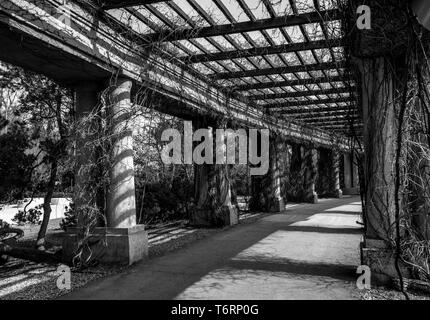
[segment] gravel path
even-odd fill
[[[40,300],[53,299],[62,295],[68,292],[68,290],[61,290],[57,288],[56,281],[59,275],[57,272],[58,265],[34,263],[18,259],[10,259],[6,264],[1,267],[0,286],[0,300]],[[89,282],[108,275],[114,274],[121,271],[121,268],[107,268],[99,267],[90,269],[80,272],[72,269],[71,282],[72,290],[83,286]]]
[[[405,300],[404,295],[400,292],[390,288],[378,287],[379,288],[374,288],[370,290],[363,290],[360,295],[361,300]],[[422,293],[414,292],[408,292],[408,295],[411,300],[430,300],[430,296]]]

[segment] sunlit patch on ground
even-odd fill
[[[286,262],[340,265],[353,266],[357,266],[359,262],[358,247],[361,236],[357,234],[344,234],[296,231],[287,231],[281,230],[273,233],[249,248],[243,251],[231,260],[257,261],[270,262]]]
[[[266,299],[269,297],[274,300],[295,299],[353,299],[356,297],[350,293],[355,289],[350,281],[342,280],[331,277],[315,275],[300,274],[278,271],[246,269],[225,268],[213,271],[191,286],[178,295],[175,299],[185,299],[189,300],[196,299],[234,299],[257,300]]]
[[[8,262],[0,267],[0,300],[12,300],[23,299],[28,300],[53,299],[70,291],[68,290],[60,290],[57,286],[57,279],[59,275],[57,272],[58,265],[50,264],[37,263],[11,258]],[[89,282],[101,277],[119,272],[122,268],[117,267],[113,268],[97,267],[90,270],[78,271],[72,269],[71,280],[72,290],[81,287]]]

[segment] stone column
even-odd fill
[[[332,195],[337,198],[341,198],[342,196],[342,191],[340,187],[340,171],[339,167],[340,155],[338,150],[334,149],[332,150],[331,151],[331,167],[330,165],[331,173],[331,180],[330,184],[331,190]]]
[[[393,75],[384,58],[377,58],[373,59],[362,59],[359,63],[362,87],[361,94],[364,129],[365,163],[366,203],[367,222],[366,231],[366,237],[388,240],[393,231],[393,226],[395,210],[395,177],[393,163],[395,162],[396,120],[394,101]]]
[[[278,135],[274,135],[270,140],[269,155],[269,169],[270,189],[268,194],[268,198],[269,204],[268,206],[269,212],[281,212],[285,210],[285,201],[281,194],[281,177],[283,168],[281,168],[282,164],[282,159],[285,155],[283,148],[285,143],[281,139]]]
[[[409,35],[411,28],[403,28],[405,21],[410,21],[409,2],[396,0],[384,1],[370,0],[366,3],[372,10],[371,29],[360,29],[355,27],[356,13],[351,10],[350,23],[351,29],[345,33],[352,35],[349,39],[353,56],[351,61],[355,63],[358,72],[359,108],[363,121],[364,169],[363,187],[365,204],[363,208],[366,228],[364,240],[362,247],[362,264],[368,265],[372,272],[372,280],[385,281],[390,281],[392,276],[398,278],[394,266],[394,250],[392,246],[395,234],[396,199],[400,207],[403,202],[400,194],[397,200],[395,189],[396,175],[395,169],[396,155],[396,140],[398,132],[398,124],[396,112],[396,104],[401,102],[401,95],[407,82],[405,78],[409,72],[406,57],[410,46]],[[361,1],[354,0],[349,4],[353,7],[361,5]],[[410,277],[406,272],[404,278]]]
[[[352,158],[352,187],[357,189],[358,192],[359,184],[359,173],[357,159],[354,155]]]
[[[316,191],[319,196],[333,196],[334,192],[333,191],[332,176],[331,178],[332,172],[332,167],[331,150],[322,147],[317,149],[318,155],[318,172],[316,182]]]
[[[314,203],[318,203],[318,196],[315,190],[316,181],[317,177],[318,170],[317,157],[317,151],[312,144],[308,144],[303,146],[303,155],[302,170],[304,173],[304,178],[303,191],[304,189],[303,199],[305,202]]]
[[[316,191],[319,196],[324,196],[340,198],[342,195],[342,191],[340,187],[339,151],[333,149],[323,148],[319,148],[318,169],[317,184]]]
[[[271,132],[269,138],[269,168],[267,174],[260,176],[251,176],[251,188],[252,192],[251,196],[250,205],[251,210],[255,211],[274,212],[281,212],[285,210],[285,201],[281,193],[281,169],[282,157],[284,157],[283,150],[283,146],[284,142],[280,139],[280,137],[273,132]]]
[[[82,227],[86,223],[84,215],[79,212],[85,208],[97,208],[97,187],[98,181],[96,161],[96,148],[94,142],[97,137],[100,127],[97,116],[99,111],[99,88],[96,82],[84,82],[75,87],[75,119],[79,128],[83,129],[76,132],[76,144],[75,155],[76,163],[75,180],[73,201],[78,214],[77,218],[78,226]]]
[[[285,205],[286,204],[289,198],[288,197],[288,192],[290,184],[289,178],[290,174],[291,160],[291,146],[286,142],[285,141],[282,145],[281,156],[281,169],[280,167],[281,175],[281,195],[284,200]]]
[[[130,99],[131,81],[120,77],[111,88],[108,107],[111,144],[109,169],[110,178],[106,200],[107,206],[105,213],[107,223],[107,227],[96,227],[88,225],[84,218],[77,228],[70,228],[63,239],[63,260],[69,264],[76,255],[77,251],[81,251],[80,255],[83,260],[96,260],[103,263],[117,263],[130,265],[146,257],[148,253],[148,238],[144,226],[136,224],[136,214],[132,133],[129,121],[131,108]],[[77,93],[77,104],[80,115],[90,112],[98,102],[95,92],[90,86],[84,85]],[[77,143],[79,154],[78,158],[91,163],[92,155],[87,143]],[[77,184],[81,185],[86,178],[87,193],[93,195],[95,186],[88,182],[89,177],[81,173],[77,175]],[[81,242],[84,236],[89,239],[87,246],[82,247]],[[82,131],[87,128],[83,124]],[[80,206],[83,202],[78,202]]]
[[[351,157],[349,153],[345,153],[343,154],[344,168],[344,180],[345,188],[348,189],[352,188],[352,166]]]
[[[304,168],[302,165],[303,160],[302,157],[302,148],[300,144],[294,143],[290,143],[291,147],[291,162],[289,167],[289,171],[286,194],[287,192],[287,199],[293,201],[298,202],[303,200],[303,191],[304,177],[302,169]]]
[[[232,203],[231,194],[231,183],[229,173],[230,169],[228,164],[216,164],[216,128],[222,129],[224,126],[221,122],[201,120],[193,122],[194,130],[201,129],[210,129],[209,135],[212,140],[210,143],[214,146],[212,154],[210,155],[211,163],[194,164],[194,169],[195,207],[190,218],[190,224],[195,226],[206,227],[221,227],[230,225],[234,225],[238,223],[238,214],[237,207]]]
[[[379,283],[388,283],[392,277],[398,277],[394,263],[394,257],[393,250],[390,245],[395,237],[395,171],[397,125],[394,92],[394,74],[385,57],[378,58],[360,59],[358,63],[361,79],[361,109],[364,125],[363,136],[365,152],[364,157],[364,170],[365,196],[364,218],[365,228],[364,242],[361,248],[362,264],[368,265],[372,272],[372,281]],[[405,278],[409,277],[406,267],[399,265]]]
[[[109,111],[112,142],[110,158],[110,184],[108,189],[106,218],[108,227],[117,228],[128,228],[136,225],[136,208],[135,189],[134,170],[133,149],[132,126],[130,122],[131,103],[130,98],[132,84],[131,80],[123,78],[118,78],[116,83],[112,88],[110,94],[110,106]]]
[[[410,210],[412,214],[411,223],[420,239],[430,239],[430,165],[428,143],[428,136],[423,128],[422,123],[428,123],[430,116],[424,112],[421,113],[416,111],[411,116],[412,126],[410,140],[414,142],[407,157],[407,165],[412,173],[410,176],[412,183],[410,183],[408,200],[410,204]],[[416,99],[415,106],[416,110],[425,110],[426,106],[425,102],[420,99]]]

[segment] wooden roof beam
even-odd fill
[[[217,80],[226,79],[230,79],[247,77],[262,76],[281,74],[291,73],[312,71],[323,70],[327,70],[331,69],[342,68],[346,65],[345,61],[340,61],[336,62],[331,62],[301,65],[290,66],[273,68],[257,69],[241,71],[227,72],[216,73],[208,76]]]
[[[357,118],[359,117],[358,110],[353,109],[355,110],[343,110],[328,112],[323,111],[323,112],[319,111],[315,113],[311,113],[295,114],[294,116],[298,118],[299,119],[306,120],[326,118],[350,117]]]
[[[342,17],[338,9],[332,9],[331,10],[321,11],[316,11],[295,15],[282,16],[254,21],[250,21],[206,27],[187,29],[167,30],[147,35],[146,38],[148,42],[164,42],[182,40],[205,37],[221,36],[238,33],[285,27],[301,25],[318,22],[338,20]]]
[[[352,102],[354,101],[353,97],[343,97],[341,98],[334,98],[314,100],[298,101],[282,103],[268,104],[262,106],[266,108],[267,109],[275,109],[273,108],[282,109],[280,110],[285,109],[285,111],[288,111],[288,108],[294,107],[318,105],[335,103]],[[331,111],[342,109],[341,107],[338,107]],[[302,109],[304,110],[289,110],[292,111],[304,111],[307,109]],[[308,109],[310,110],[314,109],[316,110],[320,109],[317,107],[316,108]],[[327,110],[331,108],[320,108],[321,110],[326,109]]]
[[[311,78],[296,80],[290,80],[273,82],[269,82],[249,84],[237,86],[232,88],[233,91],[243,91],[263,89],[269,88],[284,87],[288,87],[300,85],[316,84],[325,83],[331,83],[335,82],[350,81],[350,75],[342,75],[344,76],[327,77]]]
[[[335,119],[337,118],[331,119],[309,120],[301,119],[300,118],[296,120],[298,120],[302,121],[308,124],[335,124],[337,123],[342,124],[340,123],[350,124],[351,122],[351,120],[354,125],[358,125],[360,124],[358,120],[360,119],[356,118],[358,119]]]
[[[316,41],[295,43],[274,46],[250,48],[250,49],[237,50],[205,54],[199,54],[181,58],[182,61],[189,63],[196,63],[225,60],[229,59],[244,58],[265,55],[278,54],[320,49],[344,46],[344,40],[333,40],[331,41],[321,40]]]
[[[104,0],[102,1],[101,2],[101,8],[104,10],[115,9],[128,7],[144,5],[152,4],[162,2],[171,1],[169,0]]]
[[[289,92],[269,94],[251,95],[247,96],[249,99],[254,100],[278,99],[287,98],[307,97],[309,96],[324,95],[335,94],[350,93],[353,87],[351,88],[345,87],[337,88],[318,90],[301,91],[295,92]]]

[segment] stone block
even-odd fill
[[[394,279],[398,278],[398,274],[395,267],[395,254],[394,250],[387,248],[383,240],[377,240],[367,239],[361,243],[361,264],[369,267],[371,271],[371,279],[372,285],[392,285]],[[400,261],[400,268],[403,278],[410,278],[411,276],[409,269]]]
[[[213,209],[205,208],[197,208],[193,210],[190,221],[190,225],[197,227],[219,227],[230,226],[238,224],[238,212],[236,206],[232,205],[225,205],[220,208],[219,212],[215,213]]]
[[[273,213],[281,212],[285,211],[285,202],[283,198],[278,198],[280,199],[275,199],[271,201],[270,209],[269,211]]]
[[[148,257],[148,237],[144,225],[137,225],[129,228],[97,228],[88,236],[88,246],[84,246],[82,258],[96,260],[104,264],[121,264],[130,265]],[[70,264],[78,249],[78,242],[83,229],[73,228],[69,228],[63,238],[63,261]]]
[[[342,190],[344,195],[359,195],[360,193],[359,187],[354,187],[352,188],[345,188]]]

